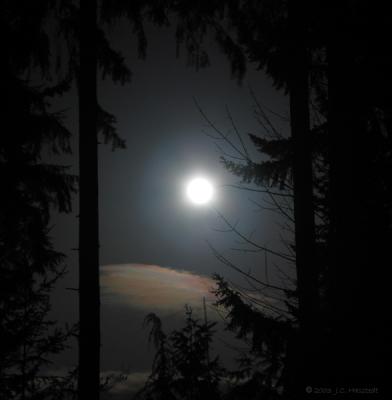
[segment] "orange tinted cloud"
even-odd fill
[[[185,303],[198,309],[202,304],[202,300],[204,296],[208,302],[213,301],[213,296],[210,292],[214,285],[214,281],[208,277],[199,275],[188,271],[181,271],[155,265],[133,264],[123,264],[121,265],[107,265],[101,267],[101,284],[103,297],[102,299],[103,303],[119,303],[151,312],[158,312],[164,310],[175,310],[179,309],[183,310]]]

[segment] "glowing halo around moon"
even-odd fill
[[[193,179],[187,184],[186,191],[187,198],[195,205],[204,205],[210,202],[213,198],[214,194],[214,190],[213,186],[210,181],[202,177],[198,177]]]

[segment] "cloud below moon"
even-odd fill
[[[122,304],[134,308],[144,310],[148,312],[157,312],[183,310],[184,305],[187,304],[195,308],[201,307],[203,296],[209,302],[213,301],[214,297],[211,291],[215,286],[214,282],[211,278],[186,271],[153,265],[139,264],[122,264],[120,265],[105,265],[100,268],[101,276],[102,300],[103,304]]]

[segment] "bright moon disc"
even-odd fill
[[[203,178],[196,178],[189,182],[186,191],[187,195],[190,200],[195,204],[200,205],[208,203],[212,199],[213,195],[213,187],[211,183],[207,180]]]

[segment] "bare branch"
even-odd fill
[[[289,262],[293,262],[296,260],[291,257],[290,256],[280,252],[272,250],[255,242],[251,240],[240,232],[236,227],[227,220],[218,210],[214,208],[219,217],[226,223],[228,227],[246,242],[250,244],[256,248],[263,250],[267,252],[283,259]]]
[[[262,281],[247,273],[240,268],[235,265],[226,258],[220,253],[207,241],[207,244],[213,253],[216,258],[224,264],[228,266],[238,272],[242,275],[245,276],[263,286],[270,289],[279,290],[284,292],[286,289],[274,285],[268,284],[267,283]]]
[[[283,115],[271,109],[264,104],[262,104],[255,94],[255,93],[250,85],[248,85],[248,88],[253,99],[258,106],[258,108],[263,108],[267,110],[267,111],[281,120],[285,122],[289,122],[291,120],[290,119],[287,115]]]
[[[275,211],[276,211],[281,214],[285,217],[291,222],[294,223],[294,218],[288,214],[280,204],[274,200],[275,201],[274,206],[273,208],[268,208],[262,205],[254,200],[249,198],[250,199],[247,199],[255,205],[264,210]]]
[[[260,193],[271,194],[275,196],[283,197],[287,197],[292,198],[293,196],[292,194],[286,193],[272,192],[267,189],[259,189],[247,187],[239,185],[231,184],[223,184],[225,185],[221,185],[221,187],[230,187],[242,190]]]
[[[233,119],[230,111],[227,105],[225,106],[228,117],[235,132],[239,140],[247,160],[251,160],[250,159],[248,152],[241,135]]]
[[[265,107],[262,106],[255,94],[253,90],[249,87],[249,90],[257,108],[257,110],[259,114],[262,118],[265,124],[269,127],[272,132],[274,137],[278,139],[282,139],[283,135],[279,132],[277,130],[275,127],[272,123],[270,119],[267,115],[264,110]]]
[[[228,137],[228,135],[223,133],[208,117],[204,112],[203,110],[197,101],[196,98],[193,98],[195,104],[198,110],[202,116],[212,129],[218,134],[219,138],[215,140],[224,140],[235,152],[241,156],[243,160],[248,160],[247,155],[242,152]]]
[[[251,303],[255,305],[271,311],[280,316],[286,316],[287,318],[287,310],[283,310],[282,308],[275,306],[259,298],[257,298],[249,294],[246,289],[244,289],[240,288],[238,284],[234,284],[234,283],[230,281],[231,286],[239,293],[241,297],[245,299]]]

